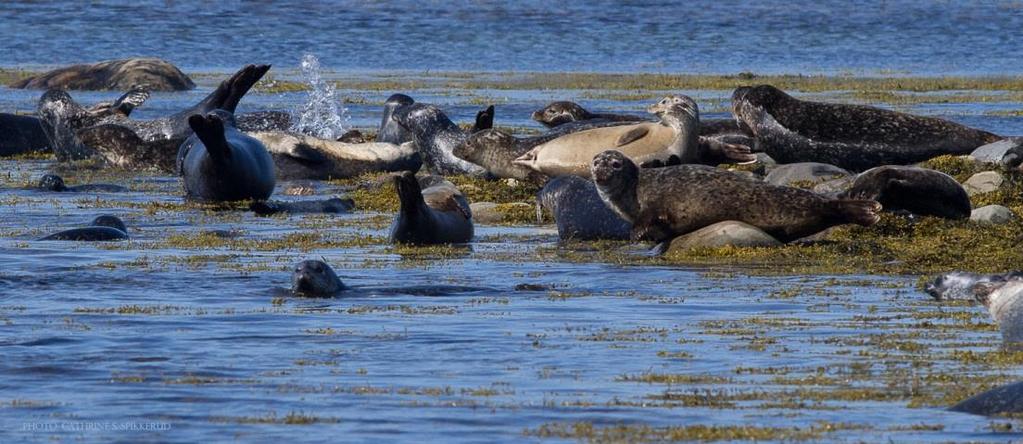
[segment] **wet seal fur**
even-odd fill
[[[124,240],[129,238],[126,226],[120,218],[110,215],[102,215],[95,218],[88,227],[78,228],[63,231],[49,235],[40,239],[41,241],[48,240],[81,241],[109,241]]]
[[[0,157],[18,155],[33,152],[46,151],[50,146],[49,140],[43,127],[43,122],[38,118],[34,116],[0,113]]]
[[[296,296],[315,297],[330,297],[347,289],[345,285],[328,264],[320,260],[304,260],[296,265],[292,274],[292,291]]]
[[[625,240],[629,238],[632,225],[623,219],[604,203],[592,181],[576,176],[560,176],[549,180],[538,193],[536,199],[538,222],[542,219],[542,212],[545,211],[554,217],[560,240],[591,240],[604,239]]]
[[[41,190],[57,192],[107,192],[111,193],[120,192],[125,192],[130,191],[126,188],[118,185],[108,184],[87,184],[69,187],[65,183],[63,179],[59,176],[51,174],[47,174],[42,177],[39,182],[37,187]]]
[[[886,211],[903,211],[922,216],[933,216],[951,219],[965,219],[971,217],[972,205],[965,189],[953,177],[941,172],[924,168],[908,166],[881,166],[865,171],[857,176],[849,189],[836,197],[847,199],[866,199],[879,201]]]
[[[997,387],[971,397],[958,403],[950,408],[949,411],[988,416],[1023,413],[1023,381]]]
[[[998,274],[984,274],[956,271],[937,276],[924,286],[924,291],[936,301],[949,300],[976,300],[974,289],[977,284],[1023,279],[1023,271],[1015,271]]]
[[[233,117],[228,111],[216,110],[205,115],[195,115],[188,119],[194,133],[181,145],[178,155],[179,170],[184,179],[186,198],[202,201],[235,201],[248,199],[265,200],[271,195],[275,184],[274,164],[270,155],[260,141],[237,130],[234,125]]]
[[[273,157],[277,178],[282,179],[298,179],[323,180],[348,178],[372,172],[418,171],[422,165],[421,156],[413,142],[407,142],[400,145],[378,142],[353,144],[316,138],[312,136],[275,132],[258,132],[248,134],[261,141]]]
[[[945,154],[961,155],[968,154],[978,147],[1002,139],[997,135],[938,118],[911,115],[869,106],[827,103],[798,100],[771,85],[760,85],[753,87],[740,87],[732,94],[732,109],[737,121],[754,135],[756,142],[755,151],[763,151],[779,163],[816,162],[831,164],[852,171],[862,171],[882,165],[905,165],[919,162]]]
[[[401,206],[390,228],[390,239],[392,243],[421,245],[426,244],[467,243],[472,239],[474,232],[472,216],[468,201],[454,185],[444,179],[434,176],[426,176],[418,180],[413,172],[404,172],[394,177],[394,182]]]
[[[428,167],[431,173],[441,175],[455,175],[462,174],[480,177],[488,174],[484,168],[456,157],[453,153],[454,148],[463,143],[469,135],[454,123],[436,106],[419,103],[415,103],[394,110],[393,118],[404,128],[413,134],[424,164]]]
[[[404,94],[392,94],[385,102],[381,124],[377,133],[376,142],[390,143],[398,145],[407,142],[414,141],[414,135],[397,122],[394,118],[394,112],[399,108],[413,104],[415,102],[413,98]]]
[[[471,134],[464,142],[453,149],[453,154],[460,158],[485,168],[492,175],[498,178],[509,178],[537,183],[542,183],[547,180],[547,176],[530,168],[513,163],[515,159],[524,155],[538,145],[560,136],[558,135],[546,135],[524,138],[517,138],[506,132],[495,129],[488,129]]]
[[[641,169],[621,152],[610,150],[597,155],[592,161],[592,176],[602,200],[625,220],[633,223],[632,238],[638,240],[666,241],[718,222],[729,220],[744,222],[760,229],[782,242],[787,242],[814,234],[832,226],[850,223],[869,226],[879,221],[880,204],[870,200],[831,199],[806,190],[771,185],[727,171],[700,165],[681,165],[659,168]]]
[[[159,58],[130,58],[104,61],[91,64],[79,64],[57,69],[11,83],[11,88],[28,89],[49,89],[54,88],[76,90],[123,90],[137,86],[143,86],[152,91],[183,91],[196,88],[194,82],[173,64]]]

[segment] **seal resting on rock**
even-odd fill
[[[123,221],[115,216],[109,215],[102,215],[95,218],[88,227],[78,228],[63,231],[44,237],[38,240],[92,241],[111,241],[128,239],[127,229]]]
[[[295,179],[323,180],[348,178],[371,172],[417,171],[422,165],[421,157],[413,141],[398,145],[378,142],[354,144],[317,138],[312,136],[275,132],[257,132],[248,134],[261,141],[273,157],[278,178],[287,180]]]
[[[169,62],[156,58],[131,58],[104,61],[93,64],[80,64],[57,69],[13,82],[11,88],[29,89],[48,89],[55,88],[73,90],[123,90],[138,86],[143,86],[150,91],[183,91],[195,88],[194,82],[179,69]]]
[[[743,128],[748,130],[756,139],[755,151],[763,151],[779,163],[816,162],[831,164],[852,171],[862,171],[882,165],[904,165],[916,163],[946,154],[967,155],[977,147],[1002,139],[1000,136],[941,119],[911,115],[869,106],[815,102],[799,100],[770,85],[737,88],[732,96],[732,112]]]
[[[469,135],[454,123],[436,106],[419,103],[415,103],[394,110],[393,118],[403,127],[414,135],[415,142],[423,158],[423,162],[433,174],[444,175],[454,175],[461,174],[475,176],[483,176],[488,173],[484,168],[456,157],[453,153],[454,148],[464,142]]]
[[[183,177],[187,198],[203,201],[235,201],[248,199],[265,200],[271,195],[275,184],[274,166],[272,158],[260,141],[237,130],[234,125],[233,117],[228,111],[216,110],[205,115],[195,115],[189,118],[189,124],[194,132],[181,146],[177,156],[180,173]]]
[[[903,211],[922,216],[933,216],[951,219],[965,219],[970,217],[972,208],[969,196],[963,187],[952,177],[942,172],[918,167],[893,165],[873,168],[858,175],[848,190],[838,195],[839,198],[876,200],[888,211]]]
[[[42,190],[58,192],[126,192],[130,190],[122,186],[110,184],[88,184],[69,187],[65,185],[64,181],[60,176],[49,174],[44,176],[39,180],[38,188]]]
[[[665,241],[721,221],[731,220],[747,223],[760,229],[782,242],[787,242],[819,232],[832,226],[850,223],[868,226],[878,222],[881,205],[871,200],[832,199],[798,188],[774,186],[727,171],[700,165],[679,165],[660,168],[641,169],[621,152],[610,150],[597,155],[592,161],[592,177],[603,201],[625,220],[633,224],[632,239],[639,240]]]
[[[939,275],[925,285],[924,289],[926,293],[936,300],[975,300],[974,287],[978,284],[992,282],[1002,282],[1010,280],[1023,279],[1023,271],[1016,271],[999,274],[984,274],[956,271]]]
[[[347,288],[329,265],[321,260],[304,260],[296,265],[292,274],[292,291],[296,296],[315,297],[331,297]]]
[[[543,108],[532,113],[531,118],[549,128],[554,128],[577,122],[588,122],[598,124],[608,122],[631,122],[652,121],[649,117],[627,114],[603,113],[594,113],[590,112],[577,103],[569,101],[557,101],[549,104]],[[750,136],[734,119],[705,119],[700,122],[700,136],[720,136],[729,134]]]
[[[483,167],[492,175],[498,178],[509,178],[542,184],[548,177],[528,167],[513,163],[515,159],[525,154],[538,145],[557,137],[545,135],[525,138],[517,138],[503,131],[495,129],[487,129],[468,136],[465,141],[453,149],[453,155]]]
[[[559,239],[564,240],[628,239],[632,226],[604,203],[592,181],[576,176],[561,176],[550,179],[538,193],[536,201],[538,221],[542,220],[542,211],[548,212],[554,219],[558,229]]]
[[[391,243],[417,244],[468,243],[475,234],[471,211],[467,200],[453,184],[436,176],[427,176],[418,180],[412,172],[404,172],[393,177],[400,204],[399,211],[392,224],[390,232]]]

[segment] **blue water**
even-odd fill
[[[242,63],[295,64],[306,51],[319,55],[324,67],[340,70],[573,71],[701,73],[807,73],[1016,75],[1023,72],[1018,62],[1023,56],[1018,30],[1023,28],[1023,5],[1016,1],[928,1],[896,0],[853,2],[841,0],[783,1],[702,0],[669,2],[584,0],[507,2],[503,1],[452,2],[427,0],[382,2],[342,1],[247,2],[232,0],[214,2],[152,1],[14,1],[0,4],[0,66],[49,66],[141,55],[162,57],[190,70],[232,70]]]

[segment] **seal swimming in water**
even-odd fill
[[[256,214],[261,216],[283,213],[293,214],[304,213],[346,213],[354,209],[355,205],[353,200],[349,198],[343,199],[336,197],[322,200],[311,200],[287,202],[277,201],[257,201],[250,204],[250,209]]]
[[[205,115],[194,114],[188,121],[194,133],[181,146],[177,155],[180,174],[184,177],[186,198],[204,201],[235,201],[248,199],[265,200],[271,195],[275,184],[274,166],[272,158],[260,141],[237,130],[234,125],[233,116],[227,111],[215,110]]]
[[[610,150],[597,155],[592,162],[592,177],[603,201],[625,220],[633,223],[632,236],[634,240],[665,241],[715,223],[730,220],[744,222],[760,229],[784,243],[816,233],[832,226],[848,223],[870,226],[879,220],[880,203],[868,200],[831,199],[806,190],[772,185],[727,171],[700,165],[679,165],[660,168],[641,169],[621,152]]]
[[[816,162],[831,164],[852,171],[862,171],[882,165],[905,165],[919,162],[944,154],[968,154],[978,147],[1002,139],[1000,136],[941,119],[911,115],[869,106],[815,102],[799,100],[770,85],[740,87],[732,94],[732,109],[737,121],[755,137],[756,143],[755,151],[763,151],[779,163]]]
[[[39,115],[54,128],[56,140],[51,140],[55,150],[62,146],[67,150],[79,151],[71,158],[82,158],[98,154],[110,164],[130,168],[156,168],[163,171],[174,171],[177,148],[193,133],[188,123],[189,116],[203,114],[219,109],[233,113],[241,99],[258,80],[270,69],[270,65],[247,65],[223,82],[212,92],[196,105],[167,117],[150,120],[135,120],[119,113],[105,116],[97,121],[87,116],[87,112],[63,91],[52,90],[43,95],[39,104]]]
[[[111,241],[128,239],[127,229],[123,221],[115,216],[109,215],[102,215],[95,218],[88,227],[78,228],[63,231],[49,235],[38,240],[92,241]]]
[[[1023,279],[1023,271],[1016,271],[999,274],[982,274],[956,271],[939,275],[925,285],[924,291],[934,299],[938,301],[945,300],[975,300],[974,287],[978,284],[990,282],[1002,282],[1010,280]]]
[[[629,239],[632,225],[623,219],[604,203],[592,181],[573,175],[556,177],[547,182],[537,195],[537,214],[539,223],[542,211],[546,211],[553,216],[558,229],[559,239],[567,240]]]
[[[970,217],[972,208],[969,196],[963,187],[953,177],[941,172],[924,168],[908,166],[881,166],[865,171],[857,176],[848,190],[838,195],[839,198],[876,200],[888,211],[905,211],[915,215],[940,217],[951,219],[965,219]]]
[[[409,142],[399,145],[378,142],[353,144],[316,138],[311,136],[274,132],[257,132],[248,134],[262,142],[273,157],[277,177],[281,179],[300,179],[323,180],[348,178],[371,172],[418,171],[423,163],[414,142]]]
[[[400,204],[400,209],[391,226],[390,239],[391,243],[417,244],[467,243],[472,239],[474,232],[472,216],[468,201],[452,183],[435,176],[427,176],[418,180],[412,172],[404,172],[393,177]]]
[[[974,284],[973,289],[976,299],[986,307],[987,307],[992,318],[998,325],[1003,337],[1003,341],[1007,343],[1016,343],[1023,342],[1023,279],[1008,279],[999,281],[995,280]]]
[[[87,184],[69,187],[65,185],[64,180],[59,176],[51,174],[47,174],[42,177],[38,184],[38,188],[42,190],[58,192],[108,192],[113,193],[130,191],[122,186],[110,184]]]
[[[0,113],[0,157],[16,155],[47,150],[50,146],[42,121],[34,116]]]
[[[292,274],[292,291],[296,296],[315,297],[331,297],[347,288],[331,267],[325,262],[318,260],[304,260],[296,265]]]
[[[122,90],[138,86],[143,86],[150,91],[183,91],[195,88],[194,82],[179,69],[169,62],[155,58],[131,58],[104,61],[93,64],[80,64],[57,69],[17,81],[9,85],[13,88],[26,89],[50,89],[54,88],[74,90]]]
[[[436,106],[419,103],[414,103],[395,110],[393,117],[399,124],[414,135],[415,142],[423,158],[423,162],[433,174],[446,175],[453,175],[462,174],[476,176],[483,176],[488,173],[484,168],[456,157],[453,153],[454,148],[464,142],[469,135],[454,123]]]
[[[515,159],[513,164],[527,167],[539,172],[553,176],[572,174],[588,178],[590,162],[594,156],[607,149],[617,149],[644,167],[681,163],[699,163],[708,157],[704,149],[706,145],[700,144],[698,139],[699,113],[697,103],[687,96],[670,95],[649,107],[648,111],[661,119],[660,123],[646,122],[636,124],[594,128],[571,133],[540,144],[525,154]],[[746,146],[746,161],[755,160]]]

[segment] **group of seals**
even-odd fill
[[[188,123],[194,133],[181,145],[177,156],[179,173],[183,176],[187,198],[203,201],[265,200],[270,196],[275,185],[275,176],[273,159],[260,141],[239,131],[235,126],[232,114],[223,110],[215,110],[204,115],[197,114],[190,117]]]
[[[123,90],[139,86],[143,86],[150,91],[181,91],[195,88],[194,82],[178,68],[166,61],[154,58],[128,58],[130,59],[111,60],[90,64],[82,64],[61,68],[14,82],[9,86],[13,88],[32,89],[49,89],[54,88],[76,90]]]

